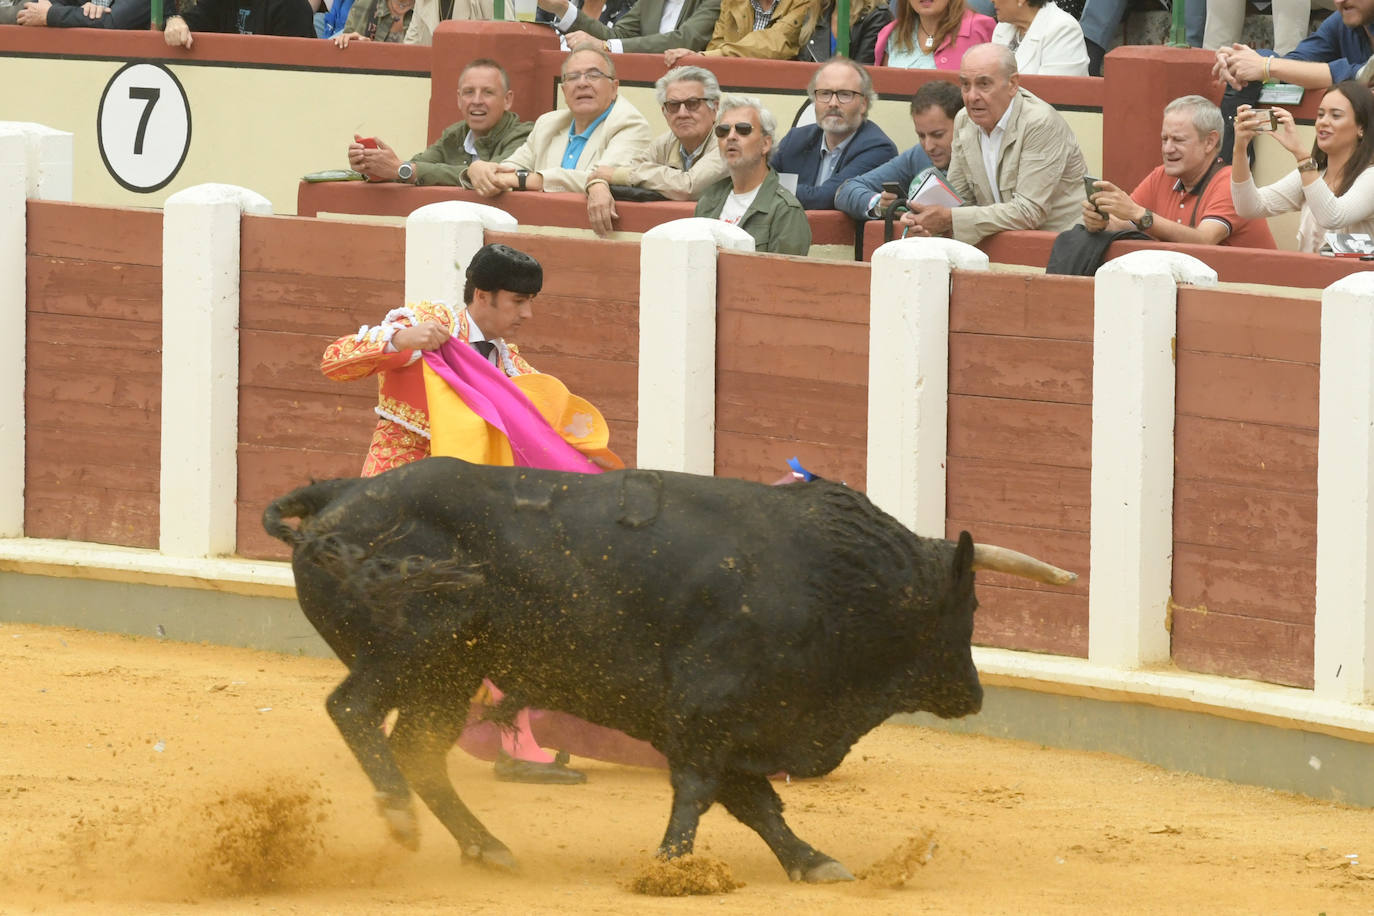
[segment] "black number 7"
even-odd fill
[[[160,88],[132,87],[128,90],[130,99],[143,100],[146,104],[139,122],[136,134],[133,151],[135,155],[142,155],[146,129],[153,109],[160,96]]]

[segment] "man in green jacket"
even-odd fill
[[[661,53],[671,48],[684,48],[698,52],[704,50],[711,38],[720,10],[721,0],[640,0],[610,27],[583,12],[576,3],[565,0],[537,0],[539,7],[554,16],[554,26],[565,35],[567,46],[572,48],[588,42],[594,43],[611,53]]]
[[[421,185],[462,185],[459,176],[474,160],[503,161],[523,144],[533,125],[529,122],[521,122],[511,108],[514,97],[506,71],[494,59],[478,58],[468,63],[459,76],[457,102],[462,120],[446,128],[437,142],[407,161],[401,160],[394,150],[378,138],[375,148],[364,145],[363,138],[356,136],[348,149],[349,165],[372,181],[390,181]]]
[[[707,189],[698,202],[694,216],[719,219],[742,228],[755,239],[755,251],[803,255],[809,252],[812,235],[803,207],[794,195],[781,186],[778,175],[769,165],[768,156],[773,146],[776,121],[758,98],[727,94],[721,100],[715,131],[721,154],[731,175]]]

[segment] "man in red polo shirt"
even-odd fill
[[[1201,96],[1191,95],[1173,100],[1164,110],[1161,138],[1162,162],[1129,194],[1107,181],[1096,181],[1097,190],[1084,205],[1084,226],[1091,232],[1137,229],[1160,241],[1273,249],[1276,245],[1267,223],[1264,219],[1243,220],[1236,214],[1230,192],[1230,168],[1218,156],[1224,121],[1216,105]]]

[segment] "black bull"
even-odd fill
[[[717,800],[765,840],[793,880],[846,880],[848,871],[792,834],[768,777],[782,771],[801,777],[827,774],[839,764],[857,739],[895,713],[925,710],[946,718],[977,713],[983,694],[972,658],[975,550],[966,532],[955,542],[917,537],[855,490],[824,481],[775,487],[736,480],[641,470],[592,475],[478,465],[434,457],[373,478],[322,481],[277,499],[265,512],[265,529],[292,546],[297,592],[305,614],[350,671],[327,701],[328,712],[371,780],[395,837],[413,847],[418,840],[410,797],[411,787],[459,842],[464,857],[513,868],[512,854],[464,806],[448,779],[444,758],[464,725],[469,698],[487,675],[507,694],[499,715],[526,706],[561,710],[650,742],[668,759],[674,799],[660,854],[690,853],[700,817]],[[379,727],[392,708],[399,714],[388,740]]]

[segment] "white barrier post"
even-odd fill
[[[1137,251],[1110,261],[1097,271],[1095,283],[1089,606],[1089,661],[1117,668],[1134,668],[1167,661],[1171,655],[1167,616],[1172,574],[1173,445],[1176,379],[1173,348],[1176,330],[1178,283],[1213,287],[1217,274],[1197,259],[1173,251]]]
[[[518,226],[517,220],[505,211],[487,205],[460,201],[446,201],[420,207],[407,216],[405,243],[405,287],[404,300],[406,304],[424,301],[441,302],[457,309],[462,303],[466,268],[475,254],[485,243],[484,231],[515,232]]]
[[[710,218],[688,218],[662,224],[650,230],[641,238],[639,336],[637,466],[710,475],[714,473],[716,314],[716,262],[718,249],[754,251],[754,239],[741,229]]]
[[[26,365],[26,313],[27,199],[70,201],[72,197],[73,167],[73,134],[30,123],[0,121],[0,321],[6,329],[0,351],[0,468],[6,469],[0,477],[0,537],[19,537],[23,535],[26,426],[24,404]]]
[[[989,258],[982,251],[960,241],[937,239],[902,239],[884,244],[874,252],[871,270],[867,456],[867,492],[872,501],[922,537],[945,537],[948,388],[949,307],[952,269],[987,271]]]
[[[1374,696],[1374,667],[1370,649],[1374,647],[1374,579],[1370,553],[1374,546],[1374,292],[1374,276],[1361,272],[1341,279],[1323,291],[1321,318],[1321,376],[1319,416],[1316,591],[1314,634],[1314,692],[1320,698],[1349,703],[1364,703]]]
[[[173,194],[165,201],[163,224],[163,281],[160,530],[159,550],[173,556],[204,557],[233,553],[236,541],[239,280],[241,214],[271,215],[271,204],[265,197],[241,187],[205,183]]]

